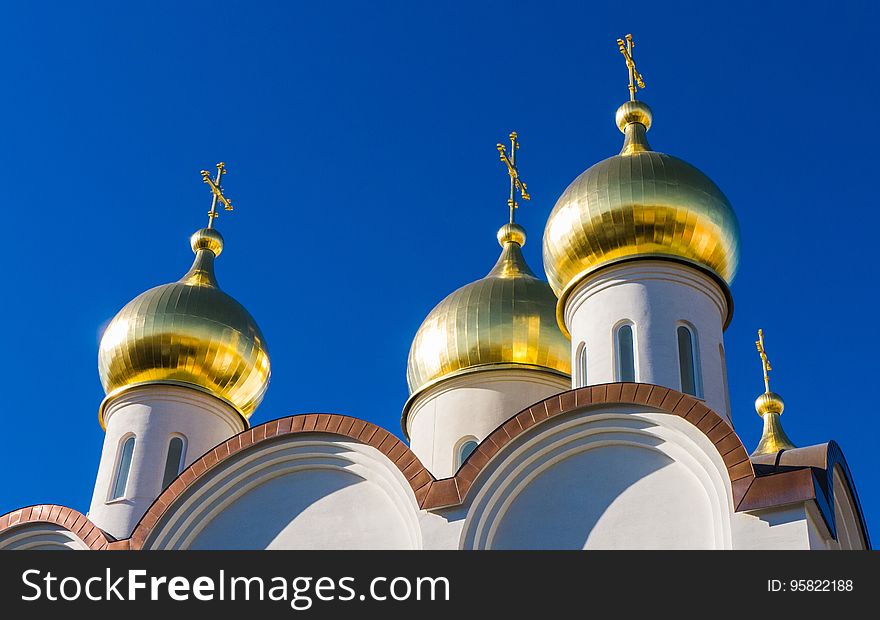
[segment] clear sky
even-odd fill
[[[735,427],[749,450],[761,435],[753,400],[763,389],[754,333],[763,326],[773,367],[772,385],[786,400],[784,427],[798,446],[837,439],[849,461],[875,542],[880,539],[877,305],[877,68],[872,43],[879,21],[868,3],[675,3],[641,2],[396,3],[252,2],[4,3],[0,25],[0,119],[0,195],[4,231],[0,254],[4,442],[0,455],[0,513],[31,503],[61,503],[87,511],[103,439],[96,412],[103,395],[95,366],[100,329],[124,303],[149,287],[179,278],[191,263],[188,235],[205,224],[210,197],[198,170],[227,161],[226,190],[238,208],[217,221],[227,246],[217,265],[219,284],[251,310],[269,341],[273,380],[253,424],[300,412],[337,412],[364,418],[399,434],[399,416],[407,395],[405,365],[410,342],[422,319],[448,292],[487,273],[499,254],[494,232],[506,220],[507,177],[494,146],[514,128],[521,134],[519,164],[533,198],[517,214],[530,236],[523,252],[535,271],[540,273],[542,227],[557,197],[580,172],[621,148],[613,111],[627,98],[626,70],[614,40],[631,31],[647,87],[640,95],[654,110],[651,145],[695,164],[716,181],[734,205],[742,226],[742,261],[732,288],[736,313],[725,335]]]

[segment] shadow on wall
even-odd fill
[[[355,474],[337,469],[310,469],[285,473],[264,482],[239,497],[217,514],[199,533],[191,544],[190,549],[326,549],[331,548],[364,549],[406,548],[410,546],[401,532],[407,531],[407,527],[381,488]]]
[[[713,548],[712,511],[709,501],[698,479],[684,466],[652,447],[621,444],[604,444],[568,455],[553,463],[530,481],[512,500],[500,518],[488,545],[493,549],[624,549]],[[661,444],[662,440],[656,439],[650,443]]]

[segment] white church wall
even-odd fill
[[[536,370],[503,368],[499,369],[486,369],[450,378],[428,389],[416,398],[408,415],[408,432],[411,439],[411,448],[428,470],[437,478],[452,476],[458,468],[455,448],[464,437],[472,437],[480,441],[511,417],[527,407],[548,397],[570,389],[572,382],[566,377]]]
[[[144,548],[173,549],[422,549],[418,510],[414,495],[406,479],[388,458],[373,447],[330,435],[311,434],[287,436],[242,453],[219,465],[193,484],[156,526]]]
[[[732,546],[730,523],[732,504],[729,480],[723,460],[703,433],[680,418],[644,407],[604,405],[542,424],[511,443],[482,472],[470,492],[460,547],[481,549],[520,548],[543,549],[561,548],[648,549],[726,549]]]
[[[741,550],[803,550],[810,549],[810,535],[807,509],[804,502],[770,509],[736,513],[732,521],[734,549]]]
[[[727,314],[727,302],[718,284],[697,269],[670,261],[641,260],[621,264],[603,269],[584,280],[572,293],[566,303],[564,314],[565,323],[571,334],[573,368],[580,368],[575,357],[581,345],[585,345],[587,353],[587,384],[592,385],[616,381],[614,331],[624,320],[634,325],[636,381],[660,385],[681,391],[677,330],[679,325],[690,326],[696,333],[703,398],[707,406],[730,420],[726,373],[722,356],[724,320]]]
[[[88,546],[81,540],[63,527],[54,524],[35,522],[9,531],[0,536],[0,550],[87,550]]]
[[[812,500],[761,510],[736,513],[733,520],[734,549],[750,550],[772,549],[781,550],[857,550],[866,548],[860,532],[859,519],[843,475],[837,465],[833,474],[836,539],[831,532],[816,502]]]
[[[421,511],[419,518],[424,549],[445,550],[454,550],[459,549],[461,537],[467,511],[467,505],[462,505],[456,507],[434,511]]]
[[[184,467],[218,444],[244,429],[244,423],[233,408],[212,396],[190,388],[170,385],[150,385],[131,389],[119,395],[108,405],[104,415],[106,430],[105,438],[89,515],[93,523],[116,538],[128,537],[141,517],[161,492],[167,454],[171,437],[176,435],[185,437]],[[135,443],[125,493],[121,499],[111,499],[112,489],[115,483],[121,446],[128,436],[135,436]]]

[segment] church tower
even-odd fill
[[[407,374],[410,396],[404,408],[401,423],[415,453],[426,467],[437,477],[451,476],[485,437],[506,420],[528,406],[549,396],[567,390],[570,384],[570,358],[569,343],[556,324],[555,313],[556,297],[547,283],[535,276],[525,261],[521,249],[526,240],[525,230],[515,222],[516,192],[528,201],[529,195],[516,167],[517,133],[511,133],[510,153],[501,143],[497,147],[510,178],[509,221],[498,232],[497,237],[502,249],[498,261],[486,276],[451,293],[428,314],[416,334],[409,353]]]
[[[178,281],[149,289],[124,306],[109,324],[102,337],[99,352],[99,373],[106,395],[99,409],[99,420],[106,434],[89,516],[95,524],[118,539],[127,537],[151,504],[184,468],[221,442],[248,428],[248,419],[265,395],[270,375],[270,364],[265,341],[257,324],[245,308],[218,287],[213,264],[224,248],[223,238],[213,226],[219,202],[232,209],[220,186],[225,167],[221,162],[214,180],[205,170],[201,174],[214,195],[208,226],[193,234],[190,241],[196,258],[188,272]]]
[[[547,221],[543,239],[543,254],[547,278],[559,298],[557,316],[560,328],[571,337],[573,387],[611,382],[654,383],[693,395],[730,420],[723,334],[734,310],[729,287],[738,266],[739,227],[730,203],[716,184],[691,164],[652,149],[645,136],[652,124],[652,110],[634,96],[644,82],[635,65],[631,35],[617,43],[629,69],[631,99],[617,109],[616,122],[625,139],[620,153],[594,165],[577,177],[559,198]]]

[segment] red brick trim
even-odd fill
[[[14,528],[25,526],[29,524],[44,523],[52,524],[62,527],[81,540],[92,550],[104,550],[116,540],[96,526],[84,515],[76,510],[59,505],[50,505],[42,504],[18,509],[0,516],[0,534]]]
[[[649,406],[683,418],[696,426],[714,443],[726,465],[733,487],[734,506],[738,506],[756,476],[745,448],[728,423],[697,399],[668,388],[649,384],[614,383],[576,389],[549,398],[534,405],[511,418],[487,437],[470,456],[453,477],[437,480],[424,466],[408,446],[384,429],[360,419],[336,414],[306,414],[277,419],[245,431],[214,448],[192,464],[160,495],[137,525],[130,539],[130,549],[139,549],[166,511],[194,482],[220,463],[249,447],[286,435],[317,432],[337,435],[371,445],[391,459],[409,482],[420,508],[428,510],[461,505],[478,474],[504,446],[536,424],[586,406],[604,404],[629,404]]]
[[[546,399],[512,417],[489,435],[468,458],[456,474],[455,480],[459,495],[458,501],[450,504],[442,503],[429,505],[424,508],[435,508],[460,503],[486,464],[506,445],[531,427],[544,421],[584,407],[606,404],[624,404],[648,406],[683,418],[701,430],[713,443],[724,461],[732,484],[733,504],[737,508],[756,475],[744,446],[732,428],[726,421],[696,398],[668,388],[649,384],[623,383],[613,383],[575,389]]]
[[[165,512],[193,483],[219,464],[250,447],[288,435],[308,433],[328,433],[348,438],[374,447],[390,459],[406,477],[421,507],[425,507],[424,500],[434,479],[408,446],[386,430],[363,420],[338,414],[310,413],[277,419],[244,431],[212,449],[194,462],[158,497],[138,523],[130,537],[130,549],[142,549],[145,540]]]
[[[648,384],[614,383],[576,389],[551,397],[532,406],[509,419],[484,440],[453,477],[436,480],[407,445],[384,429],[363,420],[336,414],[305,414],[278,419],[244,431],[212,449],[193,463],[157,498],[137,525],[130,539],[118,542],[99,529],[82,514],[60,506],[37,506],[21,509],[0,517],[0,532],[30,522],[51,522],[67,528],[94,549],[139,549],[166,511],[192,484],[221,463],[249,447],[287,435],[318,432],[342,436],[374,447],[390,459],[409,482],[421,509],[435,509],[455,506],[462,503],[476,478],[493,457],[509,443],[532,427],[542,422],[587,406],[606,404],[625,404],[649,406],[685,419],[702,431],[715,445],[725,464],[732,482],[734,506],[738,509],[756,475],[743,445],[727,422],[697,399],[668,388]]]

